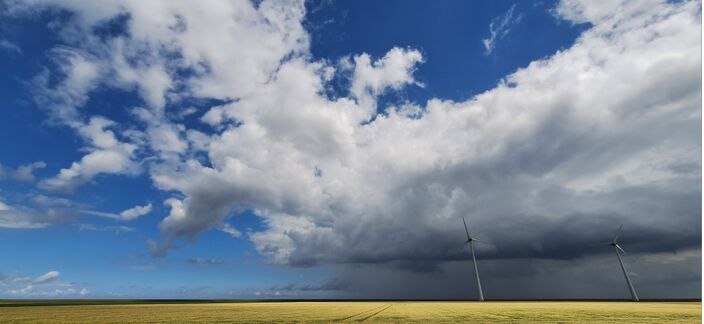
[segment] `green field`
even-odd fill
[[[468,322],[481,323],[501,322],[596,323],[701,323],[702,309],[701,302],[485,302],[403,302],[399,301],[379,302],[219,302],[206,303],[178,302],[161,303],[157,301],[138,302],[132,301],[88,301],[89,304],[77,305],[73,302],[0,301],[0,322],[71,323],[83,322],[102,323],[207,322],[238,323],[299,322],[388,322],[407,323],[411,322],[434,323]]]

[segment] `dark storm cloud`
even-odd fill
[[[321,284],[301,284],[293,283],[283,286],[273,286],[268,289],[271,291],[301,292],[321,292],[340,291],[344,291],[350,289],[349,283],[340,278],[333,278]]]
[[[611,254],[567,260],[527,259],[503,259],[485,260],[480,257],[478,262],[485,298],[492,299],[629,299],[628,289],[615,256],[611,250]],[[348,283],[340,296],[348,298],[360,298],[473,299],[477,296],[472,264],[468,255],[465,261],[455,261],[442,264],[436,272],[415,272],[369,265],[343,266],[337,268],[338,280]],[[657,298],[699,298],[701,289],[701,250],[696,249],[670,253],[659,254],[649,257],[638,255],[625,256],[624,260],[639,296],[644,299]]]
[[[477,190],[475,201],[457,213],[466,215],[472,234],[491,242],[491,245],[477,245],[478,252],[488,258],[524,258],[573,259],[587,255],[605,253],[603,247],[595,243],[611,241],[620,224],[625,226],[620,238],[630,252],[670,252],[700,245],[700,191],[698,183],[691,181],[677,181],[659,186],[655,185],[631,187],[607,193],[578,194],[565,189],[548,185],[541,188],[537,181],[525,193],[520,185],[513,189],[483,187],[488,192],[500,192],[503,197],[482,197],[481,190]],[[313,256],[329,256],[326,262],[341,263],[392,263],[393,267],[405,265],[423,271],[431,270],[436,262],[463,259],[464,230],[460,218],[428,223],[426,216],[441,206],[426,198],[431,195],[427,186],[407,186],[399,196],[411,197],[401,205],[407,207],[398,223],[371,224],[366,228],[357,230],[353,227],[336,229],[340,234],[339,240],[353,242],[348,250],[332,252],[333,247],[324,240],[308,240],[309,236],[290,235],[294,242],[302,241],[290,259],[293,265],[307,266],[315,264]],[[567,204],[566,210],[575,211],[569,214],[519,214],[527,202],[531,205],[552,205]],[[594,206],[602,211],[593,213]],[[533,196],[526,202],[526,195]],[[584,213],[575,212],[584,209]]]

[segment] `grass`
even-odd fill
[[[0,301],[0,322],[69,323],[91,322],[96,323],[143,323],[147,322],[232,323],[307,322],[327,323],[332,322],[356,322],[407,323],[411,322],[432,323],[472,322],[483,323],[499,322],[598,323],[701,323],[702,302],[483,302],[405,302],[401,301],[347,302],[316,302],[310,301],[288,302],[162,301],[14,301]]]

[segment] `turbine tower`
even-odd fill
[[[618,241],[618,237],[622,229],[623,225],[621,224],[613,240],[607,245],[613,246],[619,262],[621,268],[625,277],[631,296],[633,301],[639,301],[639,299],[634,288],[627,271],[624,265],[621,257],[621,253],[626,254],[626,252],[619,246]]]
[[[466,222],[464,218],[464,216],[462,219],[463,221],[467,237],[465,244],[469,244],[470,246],[475,273],[478,293],[479,295],[479,301],[484,301],[484,297],[483,294],[480,280],[479,273],[476,260],[475,255],[473,244],[474,241],[481,242],[475,238],[471,237],[469,234]]]

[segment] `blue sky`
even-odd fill
[[[486,269],[488,298],[619,298],[626,293],[609,251],[585,244],[609,236],[623,222],[634,253],[629,262],[641,272],[634,280],[646,298],[699,296],[701,250],[701,109],[701,7],[698,1],[654,2],[643,7],[621,3],[475,1],[353,1],[296,3],[224,1],[206,5],[157,3],[149,7],[124,0],[86,5],[77,1],[39,1],[0,4],[0,94],[3,99],[0,126],[0,294],[4,298],[278,298],[381,297],[406,298],[470,298],[473,291],[456,287],[471,284],[458,218],[471,215],[471,224],[496,244],[478,251]],[[562,289],[560,283],[590,268],[584,289]],[[518,259],[528,263],[530,271],[506,272]],[[675,284],[666,287],[668,269],[674,268]],[[566,248],[551,247],[553,238],[564,239]]]

